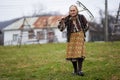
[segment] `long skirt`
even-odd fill
[[[75,61],[80,58],[85,57],[85,51],[84,38],[84,34],[81,30],[80,32],[72,33],[71,34],[70,38],[70,42],[67,43],[67,50],[66,59],[68,60]]]

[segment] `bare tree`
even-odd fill
[[[46,8],[43,4],[39,3],[37,3],[33,5],[33,15],[31,16],[35,17],[33,16],[38,16],[42,14],[42,10],[43,12]]]

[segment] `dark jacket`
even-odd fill
[[[87,25],[87,21],[85,17],[83,15],[79,14],[78,13],[78,18],[81,24],[81,26],[80,26],[82,30],[84,33],[84,37],[86,37],[85,33],[88,29],[89,27]],[[70,40],[71,33],[72,25],[72,19],[71,21],[70,16],[67,16],[65,20],[65,25],[67,28],[67,42],[71,41]],[[62,29],[61,31],[63,31]],[[59,29],[59,26],[58,27]]]

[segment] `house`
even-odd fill
[[[58,28],[57,27],[57,26],[59,22],[59,20],[64,16],[39,16],[41,17],[37,17],[29,18],[31,17],[26,18],[22,18],[15,22],[9,25],[1,30],[2,35],[2,39],[0,40],[4,43],[1,45],[16,45],[31,44],[40,44],[49,43],[58,42],[56,43],[61,42],[66,42],[66,30],[65,30],[62,32],[60,32]],[[89,41],[88,36],[89,33],[87,32],[86,42],[87,41]]]
[[[2,31],[2,30],[9,25],[19,20],[21,18],[16,18],[18,19],[14,19],[6,21],[0,22],[0,45],[3,45],[3,40],[4,42],[3,37],[4,39],[4,35]]]
[[[96,41],[104,41],[104,30],[101,24],[98,24],[94,22],[90,22],[89,25],[89,41],[93,42]]]
[[[63,16],[40,16],[42,17],[27,18],[23,18],[19,20],[14,23],[13,23],[6,27],[1,30],[2,36],[1,41],[3,41],[3,45],[12,45],[27,44],[34,44],[38,43],[43,44],[41,43],[56,42],[66,42],[66,31],[60,32],[57,27],[58,23],[58,20]]]

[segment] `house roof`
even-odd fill
[[[27,18],[23,18],[17,21],[16,22],[9,25],[5,28],[2,30],[13,30],[26,29],[32,28],[37,29],[41,28],[45,28],[49,27],[47,28],[52,27],[57,27],[59,21],[57,20],[59,20],[64,16],[61,15],[59,16],[43,16],[37,17]]]
[[[21,26],[23,26],[23,22],[25,27],[23,28],[30,28],[28,27],[29,25],[31,29],[33,27],[35,27],[31,25],[35,22],[35,20],[38,18],[21,18],[21,19],[15,22],[10,25],[9,25],[5,28],[2,30],[18,30],[24,27]]]
[[[41,16],[41,18],[40,16],[34,24],[35,27],[33,28],[40,28],[53,27],[57,27],[59,21],[57,20],[59,20],[64,16]]]
[[[4,28],[3,30],[14,30],[25,29],[23,30],[28,29],[26,30],[33,29],[48,28],[58,27],[57,26],[58,24],[60,19],[63,17],[66,17],[63,15],[57,15],[55,16],[46,16],[34,17],[22,18],[11,24]],[[102,28],[99,27],[101,26],[95,23],[90,23],[90,30],[93,31],[102,31]]]
[[[0,30],[4,29],[5,28],[9,25],[19,20],[21,18],[15,18],[17,19],[7,20],[9,21],[4,21],[0,22]]]

